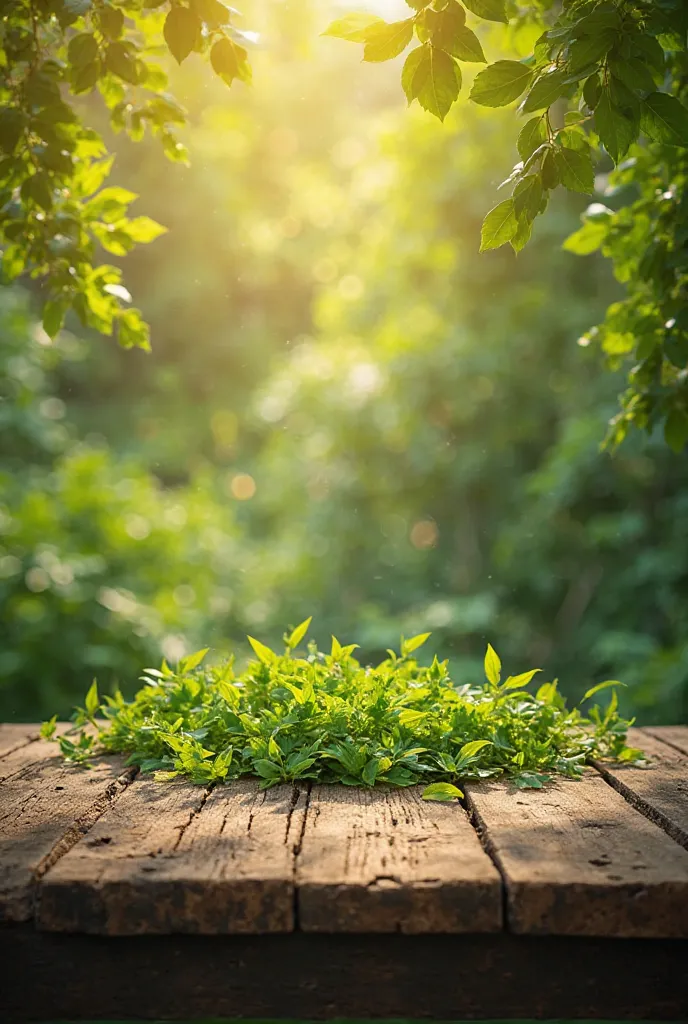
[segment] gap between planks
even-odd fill
[[[631,728],[628,735],[629,745],[641,749],[648,755],[649,764],[642,766],[631,764],[617,765],[594,761],[594,767],[611,787],[621,794],[628,803],[665,832],[677,843],[688,850],[688,727],[665,727],[675,741],[670,743],[663,729],[651,729]]]

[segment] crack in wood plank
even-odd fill
[[[682,754],[688,756],[688,726],[652,726],[644,727],[640,730],[642,733],[650,735],[673,748]]]
[[[91,769],[64,764],[54,744],[38,740],[8,755],[3,763],[8,771],[0,788],[0,921],[20,922],[32,918],[37,886],[43,875],[78,842],[98,818],[110,807],[136,770],[132,769],[122,774],[123,758],[95,758]]]
[[[640,813],[662,829],[676,842],[688,850],[688,757],[676,746],[656,738],[652,732],[641,729],[630,729],[628,739],[630,745],[644,750],[651,762],[646,766],[609,764],[605,762],[594,762],[594,766],[609,785]]]
[[[13,723],[7,723],[5,724],[0,724],[0,760],[39,739],[39,732],[36,726]]]
[[[517,934],[688,938],[688,857],[684,850],[641,814],[591,768],[580,781],[560,778],[542,790],[519,790],[508,782],[465,783],[466,795],[485,846],[502,876],[506,897],[508,927]]]
[[[69,852],[43,880],[38,927],[56,931],[80,930],[94,934],[129,935],[178,932],[208,934],[293,931],[295,851],[303,831],[305,791],[290,785],[262,791],[257,780],[241,778],[226,786],[217,785],[205,790],[181,780],[163,785],[144,778],[100,821],[87,840]]]
[[[462,807],[422,801],[419,787],[400,789],[380,786],[373,789],[320,785],[313,788],[296,869],[299,926],[304,930],[318,932],[432,932],[493,931],[501,928],[501,883],[497,872],[483,851]]]
[[[119,777],[109,784],[105,790],[55,843],[52,848],[39,862],[33,870],[34,879],[38,881],[46,875],[49,870],[83,838],[88,834],[95,824],[112,806],[125,790],[134,780],[138,773],[138,767],[130,766]]]

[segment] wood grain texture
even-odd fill
[[[599,762],[594,765],[608,783],[622,795],[628,802],[665,831],[677,842],[688,849],[688,756],[681,753],[677,748],[657,739],[650,733],[640,729],[629,729],[628,745],[642,749],[650,760],[647,766],[631,765],[617,766]]]
[[[599,775],[589,770],[581,781],[560,780],[543,790],[518,790],[509,783],[466,784],[466,793],[475,822],[501,871],[506,887],[508,926],[517,934],[688,938],[688,852],[637,811]]]
[[[688,726],[663,726],[645,727],[641,730],[644,734],[648,734],[672,746],[684,755],[688,756]]]
[[[422,801],[420,787],[397,789],[383,787],[367,790],[337,786],[317,786],[311,794],[303,840],[297,862],[297,891],[299,926],[304,931],[337,932],[487,932],[501,929],[501,883],[498,874],[483,849],[461,806]]]
[[[288,785],[261,792],[257,780],[241,780],[208,791],[183,781],[163,785],[150,779],[139,779],[78,847],[71,850],[42,881],[37,926],[47,930],[81,931],[93,934],[124,935],[179,933],[204,934],[289,931],[294,927],[294,849],[301,836],[306,794]]]
[[[147,936],[120,938],[35,932],[28,926],[0,929],[0,961],[3,965],[2,1019],[10,1024],[23,1022],[117,1020],[143,1021],[244,1020],[477,1020],[688,1020],[688,942],[673,940],[618,940],[495,935],[398,935],[306,934],[247,936]]]
[[[134,770],[124,770],[124,758],[97,758],[90,769],[64,764],[54,744],[39,740],[16,750],[2,760],[3,779],[0,788],[0,921],[27,921],[33,913],[33,896],[37,880],[48,867],[76,843],[130,782]]]
[[[27,724],[6,723],[0,725],[0,759],[6,756],[16,750],[27,745],[38,738],[38,726]]]

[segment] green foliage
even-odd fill
[[[150,57],[161,49],[162,38],[179,64],[194,50],[209,55],[212,68],[229,85],[236,78],[251,80],[245,42],[252,37],[234,27],[232,11],[218,0],[189,0],[188,4],[163,0],[82,0],[10,0],[3,4],[0,40],[0,213],[1,273],[6,284],[25,274],[42,285],[43,326],[49,336],[55,338],[71,308],[83,324],[107,335],[115,333],[124,347],[149,348],[149,331],[138,309],[127,307],[131,300],[118,267],[98,263],[98,248],[119,257],[159,236],[165,229],[146,217],[129,217],[129,205],[138,197],[124,188],[103,187],[113,165],[101,133],[86,124],[81,95],[97,93],[107,109],[111,128],[139,141],[147,130],[159,138],[166,156],[173,161],[186,161],[188,154],[175,133],[186,121],[186,110],[167,92],[168,74]]]
[[[425,668],[409,655],[393,653],[375,668],[365,668],[333,637],[330,655],[311,644],[305,657],[293,656],[290,644],[282,657],[249,636],[258,659],[237,675],[232,660],[213,667],[198,669],[206,650],[181,661],[175,671],[164,660],[161,669],[147,669],[142,677],[144,685],[129,703],[118,692],[100,705],[95,682],[74,717],[77,727],[89,722],[90,730],[58,740],[67,760],[83,763],[96,748],[95,732],[100,749],[129,754],[129,761],[163,782],[181,775],[202,784],[227,782],[244,774],[262,778],[262,788],[303,779],[371,787],[380,782],[404,787],[426,781],[425,799],[447,801],[463,795],[449,780],[464,778],[484,779],[505,774],[522,786],[540,785],[556,773],[578,779],[586,762],[599,757],[632,762],[643,755],[624,744],[628,723],[618,716],[615,692],[606,712],[595,706],[587,718],[577,709],[568,710],[554,683],[543,684],[534,696],[523,689],[514,692],[513,680],[532,679],[532,671],[499,684],[500,660],[490,645],[485,660],[487,684],[458,686],[450,679],[447,662],[434,661]],[[99,711],[108,722],[104,726],[95,720]],[[296,629],[304,637],[309,620]]]
[[[560,10],[544,3],[532,3],[512,20],[518,25],[535,16],[545,29],[534,43],[532,54],[520,61],[498,59],[475,77],[469,99],[488,108],[507,105],[523,96],[519,113],[540,113],[522,129],[518,139],[520,160],[502,186],[513,186],[512,196],[489,211],[483,223],[480,252],[509,244],[519,253],[530,238],[534,220],[547,209],[551,193],[559,187],[590,195],[595,190],[594,166],[607,156],[618,169],[614,179],[629,197],[639,190],[643,195],[610,219],[607,232],[597,225],[569,242],[568,249],[583,255],[600,248],[613,259],[617,275],[628,285],[629,300],[610,309],[605,324],[585,337],[599,339],[614,368],[631,355],[635,362],[618,416],[613,420],[607,441],[616,447],[633,425],[650,431],[663,423],[666,443],[678,453],[688,441],[688,320],[684,321],[688,269],[684,254],[688,130],[686,42],[688,10],[683,0],[666,0],[659,6],[646,0],[571,0]],[[470,53],[465,46],[466,11],[456,0],[409,3],[417,11],[397,40],[399,44],[375,59],[391,59],[412,41],[411,26],[420,45],[407,56],[401,82],[409,102],[417,98],[423,107],[443,120],[458,96],[462,79],[456,60],[485,60],[479,43]],[[481,19],[508,21],[503,3],[482,2],[465,5]],[[329,32],[359,42],[393,31],[378,22],[352,36],[343,24]]]
[[[375,15],[350,14],[334,22],[324,34],[363,44],[363,61],[381,63],[399,56],[416,40],[401,70],[402,87],[407,98],[443,121],[462,90],[461,64],[487,63],[481,39],[466,23],[466,9],[482,23],[501,23],[530,32],[534,24],[543,29],[526,58],[493,61],[474,79],[469,97],[477,104],[498,108],[521,98],[520,113],[536,113],[518,136],[519,161],[506,181],[513,194],[487,213],[481,237],[481,252],[509,243],[517,253],[530,241],[534,220],[547,209],[551,193],[560,188],[592,195],[595,165],[610,157],[627,196],[639,189],[653,208],[646,234],[635,229],[631,247],[622,241],[636,215],[618,221],[600,244],[629,290],[629,301],[596,332],[613,367],[632,357],[633,370],[608,442],[617,446],[632,425],[651,430],[662,424],[667,444],[678,453],[688,438],[688,400],[684,375],[688,334],[677,312],[684,302],[685,272],[682,219],[688,115],[684,83],[688,18],[683,0],[664,0],[660,7],[647,0],[572,0],[559,9],[539,0],[512,11],[502,0],[477,0],[463,5],[455,0],[409,0],[412,16],[389,24]],[[40,282],[44,330],[54,338],[72,308],[84,325],[118,337],[124,347],[150,348],[150,331],[139,309],[127,307],[131,300],[118,266],[99,263],[99,248],[119,258],[165,230],[146,216],[129,217],[129,206],[137,197],[123,188],[103,187],[113,165],[100,132],[86,124],[78,98],[96,91],[105,103],[111,127],[139,141],[147,130],[159,137],[170,160],[185,162],[188,156],[176,133],[188,122],[185,109],[167,90],[167,73],[150,58],[166,49],[179,64],[195,51],[206,54],[215,73],[228,84],[253,78],[246,48],[255,35],[236,28],[236,12],[218,1],[86,0],[78,5],[60,0],[12,0],[3,15],[0,139],[0,236],[3,278],[8,283],[24,275]],[[661,211],[657,196],[669,192],[676,197],[675,209]],[[569,247],[582,254],[592,251],[592,234]]]

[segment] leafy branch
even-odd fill
[[[232,11],[217,0],[115,0],[9,0],[3,5],[0,40],[0,236],[3,281],[11,282],[24,273],[41,284],[43,301],[43,325],[50,338],[57,334],[71,308],[83,324],[107,335],[115,333],[123,346],[149,347],[149,330],[139,310],[133,308],[119,268],[96,263],[97,247],[118,257],[158,237],[166,229],[146,216],[128,216],[136,194],[119,187],[103,187],[113,164],[101,135],[84,123],[81,98],[98,92],[108,112],[111,127],[139,141],[147,130],[159,138],[168,159],[185,162],[188,155],[175,130],[187,120],[184,109],[167,90],[167,74],[152,58],[166,47],[180,64],[194,51],[208,56],[213,70],[230,86],[234,80],[251,81],[246,45],[253,37],[235,27]]]
[[[519,131],[517,147],[520,158],[501,187],[511,187],[511,195],[488,212],[481,229],[481,252],[508,244],[519,253],[530,239],[535,218],[546,211],[551,193],[559,187],[591,196],[595,190],[595,165],[609,159],[616,169],[610,189],[642,197],[617,213],[597,203],[589,207],[583,228],[565,243],[568,250],[585,256],[599,248],[614,261],[616,275],[628,285],[629,299],[610,308],[605,324],[583,336],[582,345],[598,340],[613,370],[630,358],[634,363],[619,414],[610,422],[608,444],[618,446],[632,425],[650,431],[662,423],[666,442],[678,453],[688,441],[688,264],[685,242],[687,229],[688,135],[686,40],[688,32],[688,9],[682,0],[602,0],[567,0],[553,19],[548,4],[532,3],[509,18],[505,0],[406,0],[417,13],[405,21],[388,24],[356,14],[330,25],[329,34],[364,43],[363,60],[386,60],[398,55],[415,39],[419,44],[407,56],[400,79],[407,97],[443,120],[460,93],[462,78],[459,62],[486,62],[478,37],[466,26],[466,8],[483,20],[518,23],[533,16],[550,23],[535,43],[532,55],[522,60],[496,60],[476,76],[469,97],[474,103],[495,108],[519,101],[518,113],[533,115]]]

